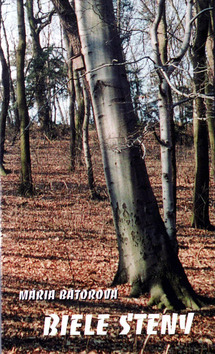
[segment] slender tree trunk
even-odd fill
[[[151,36],[152,46],[154,50],[156,64],[160,67],[157,71],[160,83],[159,88],[158,102],[160,123],[160,132],[161,154],[162,176],[163,209],[164,215],[164,221],[168,235],[176,251],[177,250],[176,229],[176,169],[175,146],[175,136],[173,114],[173,106],[171,90],[166,78],[163,74],[164,71],[168,78],[172,73],[172,69],[169,73],[170,66],[166,66],[168,59],[168,44],[167,33],[166,12],[165,1],[161,0],[157,1],[158,8],[156,16],[151,29]]]
[[[215,101],[213,101],[210,99],[206,99],[206,110],[207,122],[209,138],[211,153],[211,174],[215,181]],[[215,94],[215,88],[210,82],[208,77],[208,81],[206,84],[206,88],[205,92],[208,94]]]
[[[141,145],[136,135],[137,120],[133,112],[129,85],[127,79],[124,65],[114,65],[113,62],[122,63],[122,52],[120,46],[120,42],[114,21],[113,7],[110,0],[103,1],[93,0],[89,2],[76,0],[75,5],[83,54],[85,62],[97,127],[102,154],[105,174],[112,207],[115,226],[117,235],[119,252],[119,264],[118,271],[115,277],[115,283],[130,282],[133,290],[132,295],[138,295],[146,291],[151,293],[151,304],[155,303],[170,308],[181,308],[185,307],[198,308],[199,302],[188,281],[177,255],[172,248],[164,225],[160,216],[156,200],[149,182],[144,160],[141,151]]]
[[[78,32],[77,21],[74,10],[73,9],[73,0],[71,3],[67,0],[52,0],[53,5],[61,20],[67,37],[68,37],[69,42],[72,47],[73,51],[73,57],[77,56],[81,54],[81,48],[79,36]]]
[[[174,129],[173,112],[173,107],[171,89],[164,77],[160,76],[160,81],[158,103],[159,108],[160,126],[161,150],[162,178],[163,206],[164,212],[164,222],[166,229],[171,241],[173,244],[175,249],[177,249],[176,232],[176,172],[175,149]],[[161,61],[164,68],[168,59],[168,53],[167,55],[168,47],[166,13],[166,7],[164,2],[162,17],[158,29],[159,48],[161,55]]]
[[[65,30],[63,22],[62,25],[64,29],[64,38],[67,50],[67,71],[68,79],[69,105],[69,110],[70,132],[70,149],[71,163],[70,167],[71,171],[74,171],[75,167],[76,151],[76,138],[75,117],[75,90],[74,86],[73,67],[73,63],[71,59],[73,56],[73,51],[66,31]]]
[[[210,21],[209,25],[208,36],[206,44],[207,56],[208,60],[207,71],[207,76],[206,93],[211,94],[215,96],[215,60],[214,55],[215,51],[214,38],[214,26],[215,8],[210,14]],[[215,100],[206,99],[207,117],[209,137],[211,152],[211,173],[215,181],[215,117]],[[210,2],[210,7],[214,6],[212,0]]]
[[[194,194],[193,207],[192,226],[196,228],[206,229],[210,227],[209,214],[209,167],[208,144],[208,132],[206,118],[205,102],[200,98],[195,99],[193,123],[194,133],[195,161],[195,173]]]
[[[66,125],[64,124],[66,124],[64,115],[62,110],[61,105],[57,96],[56,95],[56,100],[57,104],[61,119],[62,124]]]
[[[20,120],[20,132],[21,154],[21,184],[19,190],[22,195],[29,195],[33,193],[33,189],[31,171],[30,147],[29,140],[29,119],[25,93],[24,63],[25,55],[26,43],[25,28],[24,13],[24,9],[23,0],[17,0],[17,7],[18,29],[19,39],[18,43],[17,54],[17,98],[18,108]]]
[[[17,105],[16,100],[16,96],[13,82],[11,74],[10,57],[10,53],[9,44],[5,27],[3,20],[2,22],[2,27],[3,29],[6,46],[7,54],[7,62],[9,74],[10,88],[10,97],[11,101],[12,109],[14,113],[14,121],[10,122],[12,123],[13,122],[17,131],[18,132],[20,128],[20,123]]]
[[[76,94],[78,94],[77,90],[75,90],[76,81],[74,75],[74,59],[79,57],[81,54],[81,46],[78,32],[77,21],[74,11],[71,5],[68,0],[52,0],[53,5],[61,20],[64,30],[64,34],[69,58],[68,63],[68,68],[69,82],[68,86],[70,93],[70,104],[69,108],[70,114],[70,122],[71,142],[70,146],[71,154],[71,170],[75,170],[75,165],[77,153],[77,140],[78,140],[76,128],[75,115],[75,100],[77,99]],[[81,136],[81,142],[80,149],[82,146],[82,133]],[[82,114],[84,111],[82,109]]]
[[[49,135],[51,127],[51,111],[46,93],[47,90],[46,85],[44,71],[44,66],[45,64],[44,59],[43,50],[40,43],[40,29],[37,21],[34,16],[34,0],[30,1],[27,1],[26,4],[31,34],[33,51],[33,60],[35,80],[35,97],[38,109],[38,115],[39,121],[41,125],[41,129],[48,135]]]
[[[5,138],[6,124],[6,120],[8,112],[9,103],[10,95],[10,89],[9,72],[8,67],[1,44],[0,45],[0,61],[2,65],[2,75],[3,93],[1,109],[0,116],[0,175],[3,176],[8,175],[6,174],[10,171],[5,169],[4,164],[4,152]]]
[[[85,164],[87,169],[88,183],[90,191],[91,196],[92,200],[98,198],[98,195],[95,189],[95,184],[91,156],[89,144],[89,128],[90,108],[90,100],[88,92],[85,83],[83,83],[84,106],[85,111],[84,115],[83,128],[83,149],[85,161]]]
[[[8,171],[5,169],[4,164],[4,154],[5,150],[4,149],[5,141],[6,121],[8,113],[9,102],[10,98],[10,85],[9,74],[9,70],[7,62],[5,58],[4,52],[2,48],[1,38],[2,18],[2,13],[1,8],[2,4],[0,1],[0,60],[2,68],[2,86],[3,84],[2,100],[0,116],[0,175],[3,176],[7,175]]]
[[[117,19],[117,26],[118,32],[120,35],[121,29],[121,7],[122,5],[121,0],[117,0],[117,17],[116,15]]]
[[[193,119],[194,135],[195,161],[195,173],[194,192],[192,226],[196,228],[206,229],[210,228],[209,213],[209,173],[208,132],[206,117],[206,107],[204,98],[200,97],[197,97],[194,102],[194,115]],[[196,93],[205,93],[206,77],[206,54],[205,49],[208,33],[209,15],[207,12],[203,12],[197,19],[196,36],[192,51],[192,59],[194,71],[194,87]],[[208,7],[209,1],[198,0],[196,4],[197,13]]]
[[[74,82],[75,94],[76,100],[75,119],[76,139],[76,159],[79,164],[81,164],[81,156],[83,141],[82,143],[83,129],[83,124],[85,113],[84,99],[83,95],[84,95],[83,91],[83,87],[81,85],[80,79],[78,71],[74,70],[73,72]]]
[[[207,116],[208,128],[210,145],[211,153],[211,174],[215,181],[215,117],[215,109],[214,104],[211,100],[209,101],[208,99],[207,104]],[[210,93],[214,92],[214,88],[213,87],[210,91]]]
[[[176,185],[175,170],[176,172],[175,163],[175,151],[174,140],[172,136],[173,115],[171,103],[172,103],[170,90],[169,86],[165,80],[161,80],[164,81],[160,84],[158,101],[159,105],[160,128],[161,150],[162,180],[163,205],[164,215],[164,223],[171,242],[175,245],[175,249],[177,249],[176,232]],[[174,160],[174,166],[172,165]]]

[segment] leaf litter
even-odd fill
[[[7,142],[6,164],[13,172],[2,179],[2,353],[168,353],[215,353],[215,311],[213,307],[206,307],[196,312],[190,334],[185,336],[179,329],[174,335],[147,335],[145,330],[141,335],[136,335],[134,327],[126,336],[120,335],[119,320],[120,316],[130,313],[160,313],[158,309],[147,308],[148,296],[142,296],[138,299],[129,298],[130,286],[126,284],[118,286],[118,298],[114,300],[49,300],[35,301],[31,300],[19,301],[19,292],[23,290],[54,290],[58,292],[62,289],[89,289],[102,290],[109,289],[118,265],[118,251],[110,205],[108,199],[97,137],[94,130],[90,130],[90,142],[96,186],[102,200],[90,200],[84,163],[78,164],[75,172],[70,172],[69,136],[62,136],[50,143],[34,128],[36,132],[31,139],[32,174],[36,193],[33,198],[22,198],[17,193],[20,174],[19,141],[12,147],[9,136]],[[204,296],[215,297],[214,277],[215,271],[215,258],[214,231],[195,230],[190,227],[194,175],[193,146],[177,145],[177,161],[178,167],[177,190],[178,195],[177,216],[177,231],[179,247],[179,256],[194,290]],[[81,336],[43,336],[44,317],[52,313],[60,315],[84,314],[92,314],[95,318],[91,328],[95,329],[97,314],[110,314],[108,331],[106,336],[86,336],[81,328]],[[159,146],[151,134],[146,137],[146,163],[152,185],[162,212]],[[215,226],[215,185],[211,177],[210,213],[211,221]]]

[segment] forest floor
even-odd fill
[[[6,144],[7,153],[5,157],[6,167],[11,169],[12,173],[2,179],[2,263],[3,267],[2,294],[2,322],[3,328],[2,353],[210,353],[215,352],[215,310],[211,307],[206,307],[195,313],[190,333],[186,334],[177,326],[175,334],[161,334],[160,327],[156,327],[157,334],[147,334],[147,320],[144,320],[142,334],[136,334],[136,319],[130,322],[131,328],[127,335],[120,335],[122,328],[119,323],[120,316],[129,314],[163,314],[159,309],[147,307],[148,296],[142,296],[137,299],[129,298],[129,284],[118,286],[118,299],[76,299],[64,300],[59,298],[60,290],[81,290],[84,298],[85,290],[95,289],[98,294],[110,288],[118,263],[118,251],[110,205],[108,201],[100,153],[95,131],[90,132],[90,140],[96,187],[102,197],[102,200],[91,200],[87,184],[87,178],[84,164],[78,166],[75,172],[69,172],[70,158],[69,135],[53,140],[49,140],[34,129],[31,133],[31,152],[33,180],[36,191],[35,196],[28,198],[21,197],[17,193],[20,175],[19,139],[12,146],[12,137],[8,137]],[[194,173],[194,159],[193,144],[184,142],[177,145],[178,186],[177,213],[177,234],[179,246],[179,257],[184,267],[189,280],[197,293],[215,299],[215,255],[214,232],[210,231],[196,230],[190,227]],[[80,335],[60,335],[59,329],[56,335],[43,335],[45,317],[50,314],[66,315],[82,314]],[[159,146],[150,132],[145,138],[146,154],[146,162],[150,179],[160,207],[161,207],[161,182]],[[55,299],[33,300],[19,300],[20,290],[55,290]],[[98,314],[109,314],[107,331],[107,335],[97,335]],[[211,221],[215,226],[215,185],[211,178],[210,213]],[[84,335],[84,318],[92,313],[92,327],[94,334]]]

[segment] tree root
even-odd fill
[[[30,182],[24,182],[20,184],[18,189],[18,193],[22,196],[27,197],[32,197],[35,193],[35,191],[32,183]]]
[[[6,176],[11,173],[11,170],[5,169],[3,165],[0,165],[0,176]]]
[[[139,279],[133,283],[130,296],[133,297],[138,297],[146,292],[150,293],[150,299],[147,306],[156,306],[160,309],[177,310],[190,309],[194,310],[198,310],[205,305],[204,301],[195,293],[190,284],[179,261],[178,260],[178,264],[175,271],[168,266],[163,265],[163,267],[160,266],[158,271],[154,270],[154,274],[151,273],[150,277],[147,281],[143,282]]]
[[[200,299],[193,290],[191,292],[185,285],[181,285],[179,288],[177,282],[172,287],[169,283],[169,289],[161,285],[157,284],[152,287],[150,291],[151,297],[148,303],[148,306],[152,306],[156,305],[160,310],[165,308],[169,310],[180,310],[187,309],[198,310],[204,305]]]

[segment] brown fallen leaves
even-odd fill
[[[147,308],[147,296],[136,299],[129,298],[129,285],[118,286],[118,300],[69,300],[19,301],[19,294],[21,290],[41,289],[54,290],[58,292],[62,289],[108,289],[117,269],[118,255],[117,246],[111,211],[107,195],[98,144],[95,131],[91,131],[91,148],[97,188],[103,199],[99,201],[90,201],[84,164],[79,164],[75,172],[69,172],[69,137],[65,137],[49,142],[36,132],[31,139],[31,149],[33,178],[37,194],[31,198],[23,198],[17,195],[20,165],[18,141],[14,147],[7,139],[6,166],[12,170],[12,174],[2,178],[2,316],[3,331],[2,342],[3,353],[150,353],[212,353],[215,345],[215,311],[211,308],[205,308],[195,314],[190,334],[185,336],[179,329],[174,335],[147,335],[145,331],[140,335],[136,335],[133,327],[127,336],[120,336],[119,317],[124,314],[133,313],[160,313],[155,309]],[[192,203],[192,190],[194,175],[193,153],[192,146],[177,146],[178,180],[178,196],[177,229],[180,257],[192,286],[199,294],[214,297],[215,248],[214,241],[214,233],[190,228],[190,222]],[[108,332],[107,336],[59,336],[43,336],[44,317],[52,313],[60,315],[89,314],[96,316],[103,313],[110,314]],[[146,161],[152,185],[161,207],[161,190],[159,146],[149,134],[146,141]],[[215,225],[215,187],[211,180],[211,222]]]

